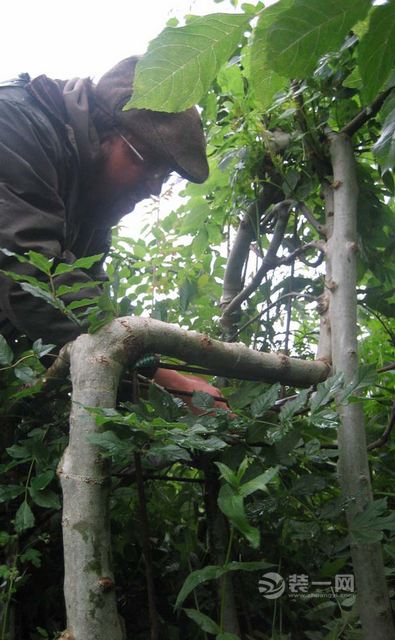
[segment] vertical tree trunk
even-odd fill
[[[357,244],[356,225],[358,188],[356,178],[355,165],[351,143],[346,135],[329,133],[330,150],[333,168],[334,206],[334,226],[328,249],[332,279],[326,284],[331,293],[330,308],[330,317],[332,337],[332,358],[335,373],[343,372],[346,384],[354,377],[358,368],[357,341],[356,256]],[[381,545],[361,543],[353,539],[351,534],[351,550],[357,590],[357,598],[364,636],[364,640],[392,640],[395,635],[383,564]],[[339,448],[339,477],[342,490],[348,504],[347,511],[348,524],[351,532],[354,517],[368,506],[372,500],[372,494],[367,454],[363,411],[361,403],[351,403],[344,405],[337,403],[341,422],[338,438]]]
[[[321,359],[328,362],[332,362],[332,342],[329,307],[330,305],[330,294],[326,287],[324,292],[320,297],[318,307],[320,318],[320,326],[319,341],[317,349],[317,359]],[[332,281],[331,264],[330,255],[328,258],[328,244],[333,232],[333,213],[334,209],[333,200],[333,189],[327,182],[323,187],[325,206],[325,229],[326,245],[325,249],[326,253],[326,272],[325,279],[327,283]]]
[[[100,455],[98,447],[88,441],[89,436],[98,432],[95,416],[88,412],[84,407],[114,407],[121,368],[120,363],[101,354],[97,337],[84,334],[75,341],[71,349],[71,371],[73,386],[69,444],[60,462],[58,470],[63,492],[63,527],[65,575],[64,588],[66,605],[68,634],[74,640],[123,640],[124,636],[120,619],[117,610],[111,558],[111,547],[109,519],[109,493],[110,487],[109,464]]]
[[[205,503],[210,549],[210,553],[213,564],[221,565],[225,562],[227,546],[229,539],[229,532],[226,521],[224,516],[218,507],[217,500],[220,486],[218,476],[218,471],[212,462],[207,461],[204,466],[205,480]],[[224,632],[232,633],[236,635],[240,635],[240,631],[233,585],[232,574],[228,573],[221,577],[217,582],[217,595],[219,604],[223,606],[223,622]]]

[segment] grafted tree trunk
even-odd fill
[[[98,430],[94,417],[85,407],[115,407],[119,376],[122,370],[122,362],[108,355],[105,347],[96,336],[83,335],[72,344],[70,361],[73,386],[69,444],[58,467],[58,471],[63,493],[63,533],[65,580],[64,584],[67,618],[67,631],[71,640],[125,640],[116,605],[114,578],[112,570],[109,507],[110,475],[108,462],[101,457],[98,447],[89,442],[89,436]]]
[[[89,441],[89,436],[99,431],[95,418],[85,407],[114,407],[120,376],[125,366],[147,352],[158,352],[180,358],[188,362],[211,367],[226,375],[236,373],[269,382],[279,381],[296,386],[309,386],[325,379],[330,371],[324,362],[306,361],[253,351],[240,344],[230,344],[212,340],[204,335],[183,330],[176,326],[150,319],[128,317],[117,319],[94,335],[84,334],[61,351],[60,358],[65,362],[70,358],[72,385],[72,411],[70,421],[70,441],[58,469],[64,497],[63,520],[65,570],[65,593],[68,629],[62,637],[74,640],[124,640],[122,625],[117,613],[114,582],[112,570],[109,513],[110,470],[108,463],[101,457],[98,447]],[[62,371],[55,365],[56,375]]]
[[[361,403],[351,403],[344,405],[339,401],[338,410],[341,421],[338,437],[339,453],[339,478],[343,494],[347,501],[347,516],[351,539],[351,551],[356,582],[359,611],[365,640],[389,640],[395,637],[394,628],[384,571],[381,547],[380,543],[370,544],[362,543],[352,537],[353,519],[368,507],[372,500],[372,493],[367,454],[363,411]],[[357,243],[356,227],[357,211],[357,186],[354,157],[350,140],[345,134],[331,134],[329,136],[334,182],[334,216],[333,233],[329,241],[328,251],[330,262],[331,280],[326,283],[331,294],[330,307],[330,318],[332,337],[332,356],[335,373],[343,372],[346,384],[354,378],[358,370],[357,339],[356,259]]]

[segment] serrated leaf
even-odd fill
[[[259,490],[265,490],[268,483],[278,474],[279,468],[278,466],[271,468],[266,471],[258,476],[247,482],[242,484],[239,488],[240,495],[244,498],[253,493]]]
[[[41,565],[41,554],[39,550],[32,548],[30,548],[20,555],[20,561],[23,563],[30,562],[33,566],[38,567],[42,566]]]
[[[32,348],[35,354],[40,358],[46,355],[52,351],[56,346],[57,345],[51,344],[43,344],[43,342],[41,338],[40,338],[34,342],[32,346]]]
[[[387,509],[387,498],[372,501],[363,512],[359,513],[355,516],[351,525],[351,534],[354,539],[359,542],[371,543],[376,542],[381,540],[383,536],[383,530],[395,531],[395,513],[391,512],[388,516],[383,514]]]
[[[388,97],[383,105],[382,112],[383,123],[381,135],[374,145],[372,149],[383,171],[391,171],[395,164],[395,89]]]
[[[40,490],[38,491],[31,487],[29,489],[29,493],[34,503],[41,507],[46,508],[60,509],[61,505],[59,497],[54,491],[50,490]]]
[[[27,263],[29,262],[27,258],[23,256],[9,250],[5,248],[0,248],[0,251],[5,255],[11,257],[15,257],[19,262],[23,263]]]
[[[208,247],[208,233],[205,226],[200,229],[198,233],[195,237],[192,243],[192,250],[196,257],[201,256]]]
[[[15,444],[5,449],[10,457],[17,459],[26,459],[30,457],[30,453],[27,448],[24,447],[20,445]]]
[[[190,279],[186,278],[181,284],[179,288],[180,302],[180,309],[183,313],[187,310],[190,303],[198,291],[196,282],[190,280]]]
[[[25,489],[23,486],[17,485],[0,485],[0,503],[9,501],[14,499],[23,493],[24,493]]]
[[[278,397],[281,386],[278,382],[270,387],[267,391],[257,398],[251,405],[251,412],[254,417],[259,417],[265,414],[274,404]]]
[[[273,6],[263,9],[253,33],[252,42],[250,50],[249,81],[254,91],[256,99],[264,109],[270,105],[275,94],[284,89],[287,82],[287,78],[281,76],[274,72],[271,67],[270,61],[267,56],[267,41],[268,29],[280,13],[291,6],[293,0],[281,0]]]
[[[132,98],[125,108],[142,108],[160,111],[182,111],[197,103],[207,91],[221,67],[230,57],[242,38],[250,18],[244,14],[232,14],[218,13],[196,18],[184,27],[168,27],[150,43],[148,50],[136,67]]]
[[[56,292],[57,296],[62,296],[67,295],[72,293],[76,293],[83,289],[91,289],[100,286],[101,283],[98,281],[79,281],[81,282],[76,282],[72,285],[62,284],[58,286],[55,284]],[[97,299],[99,296],[94,297]],[[91,302],[92,300],[95,298],[91,298]],[[68,305],[69,308],[72,305]]]
[[[371,5],[370,0],[294,0],[292,7],[282,12],[269,29],[267,37],[267,54],[271,67],[275,72],[288,78],[304,78],[313,71],[320,56],[329,51],[338,49],[348,32],[355,23],[365,17]]]
[[[218,624],[206,615],[199,611],[195,609],[184,609],[186,615],[196,623],[202,631],[213,634],[217,634],[220,630]]]
[[[199,391],[194,391],[192,397],[192,405],[198,409],[207,410],[211,409],[214,405],[215,400],[211,395],[205,392]]]
[[[131,451],[133,447],[131,443],[120,439],[114,432],[110,431],[104,431],[106,432],[92,434],[87,437],[87,440],[91,443],[96,445],[100,447],[112,455],[115,455],[119,453],[125,454]]]
[[[44,287],[31,285],[30,283],[25,282],[21,282],[21,288],[25,291],[29,293],[33,296],[44,300],[52,306],[59,308],[59,304],[62,304],[61,301],[54,299],[53,295]]]
[[[179,608],[191,591],[201,584],[210,580],[217,579],[228,572],[235,571],[245,571],[249,572],[259,570],[264,570],[273,566],[264,561],[242,562],[233,561],[228,563],[227,565],[209,565],[201,569],[195,571],[188,575],[179,593],[175,605],[175,609]]]
[[[42,473],[37,476],[33,477],[31,481],[31,486],[35,491],[39,491],[45,489],[54,477],[54,471],[50,470]]]
[[[377,377],[376,370],[373,365],[361,365],[352,379],[344,388],[338,396],[337,400],[342,404],[347,404],[350,396],[356,394],[363,389],[372,385],[375,381]]]
[[[182,220],[181,224],[180,233],[181,235],[191,233],[195,234],[199,230],[200,230],[205,223],[210,213],[210,210],[207,203],[203,202],[199,202],[192,208]]]
[[[54,276],[60,275],[66,273],[73,271],[77,269],[84,269],[89,270],[94,264],[98,262],[102,259],[104,254],[103,253],[77,259],[74,263],[70,264],[62,263],[58,264],[54,272]]]
[[[363,95],[368,103],[374,100],[379,91],[383,86],[394,66],[395,60],[395,2],[390,2],[385,5],[374,7],[371,14],[368,32],[362,38],[358,47],[358,63],[363,83]]]
[[[44,290],[50,292],[50,287],[46,283],[42,282],[36,277],[25,274],[22,275],[17,273],[5,270],[0,270],[4,274],[14,281],[19,282],[26,282],[43,289]]]
[[[283,405],[280,411],[279,418],[280,416],[280,422],[283,423],[291,419],[297,411],[299,411],[305,406],[309,396],[311,392],[309,389],[305,389],[299,392],[298,397],[293,400],[288,401],[285,405]]]
[[[36,381],[36,374],[32,368],[26,365],[18,365],[14,370],[15,375],[21,382],[25,384],[29,384]]]
[[[12,351],[4,337],[0,334],[0,365],[8,366],[8,365],[12,364],[13,360],[13,351]]]
[[[29,262],[35,266],[38,270],[48,275],[50,272],[53,260],[47,258],[43,255],[37,252],[31,250],[27,254]]]
[[[343,373],[341,372],[333,376],[332,376],[323,382],[318,384],[316,392],[312,396],[310,403],[311,412],[313,413],[317,411],[324,405],[334,399],[336,393],[341,389],[343,382]]]
[[[253,548],[258,548],[260,540],[259,530],[254,527],[248,522],[244,507],[244,501],[242,495],[236,492],[228,485],[221,486],[217,502],[220,509],[237,529],[247,538]]]
[[[237,488],[239,484],[237,476],[235,472],[225,464],[220,462],[214,462],[214,463],[218,468],[220,472],[221,476],[226,482],[232,486],[232,487]]]
[[[30,507],[26,500],[20,506],[17,511],[15,517],[15,530],[19,533],[33,527],[35,522],[34,516]]]

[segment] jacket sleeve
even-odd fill
[[[62,178],[66,173],[67,158],[61,141],[46,116],[36,109],[17,101],[0,99],[0,248],[5,248],[21,255],[32,250],[61,261],[63,256],[66,222],[65,205],[60,195]],[[43,300],[24,291],[18,284],[0,272],[0,309],[19,333],[27,335],[32,340],[42,337],[47,341],[60,345],[76,338],[81,332],[81,328]],[[0,252],[0,269],[33,276],[39,279],[45,276],[33,267],[21,263],[13,257]],[[90,275],[81,270],[76,270],[62,277],[62,283],[71,285],[77,282],[92,282]],[[84,289],[73,295],[73,299],[97,296],[102,291],[97,287]]]

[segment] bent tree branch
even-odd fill
[[[229,328],[229,326],[233,327],[235,323],[234,313],[238,314],[241,305],[260,285],[266,273],[277,266],[277,260],[276,255],[283,239],[290,214],[290,209],[293,203],[289,201],[285,201],[275,205],[277,220],[274,230],[273,236],[268,250],[259,269],[249,284],[232,299],[226,307],[221,318],[221,322],[222,326]]]
[[[324,362],[299,360],[285,356],[252,351],[242,344],[219,342],[201,334],[187,331],[160,321],[143,318],[126,317],[115,320],[94,335],[83,334],[61,354],[63,365],[69,352],[73,391],[69,444],[59,465],[58,472],[63,492],[63,526],[65,573],[65,591],[68,631],[75,640],[82,640],[93,637],[97,640],[124,640],[123,629],[117,612],[114,581],[112,570],[109,510],[110,469],[107,461],[101,457],[98,447],[89,441],[89,437],[99,430],[94,417],[85,407],[115,408],[118,385],[123,369],[145,353],[154,351],[180,358],[188,362],[223,370],[224,376],[236,372],[245,375],[253,373],[255,378],[270,382],[278,381],[294,386],[309,386],[325,379],[330,369]]]

